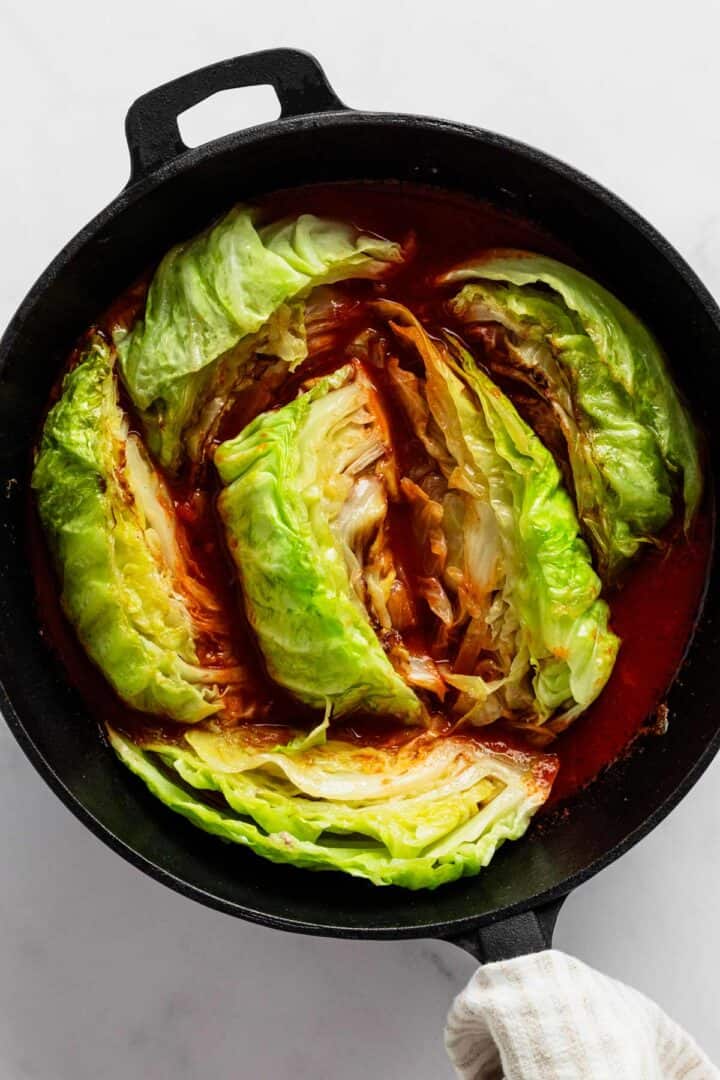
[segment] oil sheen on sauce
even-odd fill
[[[679,528],[670,529],[661,547],[649,548],[614,589],[607,592],[612,625],[622,642],[615,668],[600,698],[548,748],[559,756],[560,766],[549,806],[570,797],[625,751],[638,734],[648,730],[681,663],[700,606],[712,545],[712,519],[707,507],[698,516],[688,537]],[[241,399],[224,421],[219,437],[232,438],[256,413],[291,400],[303,379],[337,366],[346,345],[369,321],[365,312],[355,321],[351,302],[382,296],[408,305],[433,326],[447,324],[431,280],[439,271],[487,247],[508,246],[531,249],[561,258],[573,258],[557,241],[531,224],[469,198],[398,184],[352,184],[308,187],[273,194],[257,202],[264,221],[306,212],[334,217],[414,246],[413,259],[387,282],[342,285],[350,310],[330,351],[316,356],[271,399]],[[199,482],[196,474],[182,476],[170,485],[174,503],[198,574],[219,599],[231,628],[236,655],[249,657],[257,692],[267,705],[260,721],[243,727],[256,742],[271,745],[288,737],[292,729],[316,722],[316,717],[270,680],[244,614],[235,575],[214,507],[218,481],[209,470]],[[57,586],[33,506],[29,506],[31,552],[44,635],[63,661],[69,676],[99,718],[126,732],[149,731],[171,742],[177,736],[178,726],[130,710],[116,696],[86,656],[61,611]],[[390,745],[408,738],[408,730],[355,715],[336,728],[337,736],[357,742]],[[421,452],[400,409],[396,409],[381,370],[368,370],[383,400],[399,455],[407,457]],[[408,541],[407,507],[392,510],[390,529],[395,558],[410,589],[417,572],[417,553]],[[112,307],[112,319],[133,319],[142,306],[149,273],[144,274]],[[519,741],[494,727],[467,736],[493,744]],[[423,626],[420,618],[414,648],[423,649]],[[513,397],[511,384],[502,386]]]

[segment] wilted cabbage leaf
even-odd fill
[[[112,348],[96,334],[74,369],[65,378],[61,396],[47,417],[32,479],[38,508],[60,580],[62,606],[86,650],[122,699],[134,708],[192,724],[223,709],[223,694],[238,688],[245,678],[242,668],[227,650],[223,666],[205,667],[198,659],[196,643],[201,633],[222,630],[222,618],[213,597],[193,574],[179,541],[174,511],[166,489],[119,405]]]
[[[676,481],[682,486],[687,527],[699,505],[702,483],[696,432],[674,386],[659,348],[643,324],[609,292],[582,273],[551,258],[518,251],[489,252],[441,276],[442,283],[470,281],[451,302],[452,311],[468,324],[501,328],[486,351],[491,368],[521,379],[552,406],[567,443],[578,513],[605,575],[611,577],[648,541],[656,537],[673,515],[673,491]]]
[[[389,321],[399,339],[419,354],[426,370],[424,383],[409,374],[396,378],[420,438],[443,472],[445,487],[436,486],[436,520],[446,542],[440,569],[446,591],[455,597],[461,616],[467,618],[465,637],[451,673],[443,677],[473,703],[466,716],[475,723],[487,723],[503,716],[539,733],[560,730],[596,698],[612,672],[619,641],[608,628],[608,605],[599,598],[601,584],[592,567],[587,547],[580,537],[577,515],[553,458],[508,399],[455,340],[433,341],[406,307],[386,302],[375,305]]]
[[[149,740],[134,743],[118,732],[110,731],[111,742],[119,757],[168,806],[207,832],[247,847],[269,860],[315,870],[337,869],[380,885],[392,884],[412,889],[433,888],[486,867],[501,842],[523,835],[535,810],[546,800],[558,765],[556,757],[482,746],[467,738],[420,735],[397,749],[380,749],[333,741],[301,753],[288,754],[251,745],[239,731],[220,734],[191,729],[177,746]]]
[[[214,401],[207,420],[217,415],[218,402],[242,374],[254,354],[269,349],[292,365],[303,358],[302,330],[298,333],[301,309],[266,328],[268,321],[282,306],[307,295],[313,287],[350,278],[373,278],[404,259],[400,245],[360,232],[346,224],[306,214],[256,230],[254,210],[239,205],[205,232],[171,249],[159,265],[149,289],[144,317],[127,333],[119,334],[117,340],[122,376],[135,406],[143,412],[150,446],[164,466],[175,468],[182,457],[184,430]],[[220,371],[214,362],[229,353]]]
[[[421,719],[420,701],[393,667],[368,619],[363,568],[368,554],[382,538],[393,465],[387,456],[388,438],[373,386],[356,365],[345,365],[282,408],[261,414],[235,438],[218,446],[214,460],[225,488],[217,501],[242,586],[246,612],[273,678],[310,706],[331,710],[336,716],[358,708],[411,721]],[[371,593],[367,604],[379,603]]]

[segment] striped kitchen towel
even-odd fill
[[[719,1080],[720,1072],[691,1038],[654,1003],[634,989],[600,973],[580,961],[555,949],[482,966],[455,1000],[449,1012],[445,1034],[446,1049],[460,1079],[467,1080],[628,1080]]]

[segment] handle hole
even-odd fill
[[[181,136],[187,147],[194,147],[239,130],[276,119],[280,116],[280,106],[274,90],[270,85],[260,85],[219,91],[178,116],[178,124]]]

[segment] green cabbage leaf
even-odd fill
[[[243,682],[244,672],[228,652],[221,667],[206,667],[198,661],[197,641],[204,629],[217,630],[218,613],[213,597],[193,574],[179,540],[174,510],[166,489],[119,405],[113,348],[97,334],[65,378],[60,399],[48,413],[32,478],[39,513],[61,583],[61,603],[83,646],[122,699],[133,708],[166,716],[184,723],[194,723],[223,710],[223,695]]]
[[[604,576],[610,579],[637,553],[641,545],[654,540],[672,517],[674,489],[681,487],[687,528],[697,510],[703,487],[696,432],[675,388],[661,352],[648,330],[622,303],[589,277],[551,258],[518,251],[490,252],[441,276],[442,283],[468,282],[449,304],[460,319],[475,326],[500,328],[486,351],[490,369],[521,380],[550,405],[566,441],[578,513]]]
[[[502,841],[519,838],[526,830],[533,812],[546,800],[558,765],[553,755],[521,753],[459,737],[417,736],[401,747],[382,749],[335,741],[292,754],[248,743],[239,731],[217,734],[190,728],[177,746],[149,740],[137,743],[111,729],[110,740],[119,757],[163,803],[205,831],[248,848],[272,861],[314,870],[340,870],[378,885],[396,885],[411,889],[432,888],[485,868]]]
[[[424,385],[416,379],[414,408],[418,435],[438,461],[446,480],[445,495],[437,495],[438,519],[446,537],[445,587],[461,595],[462,606],[472,615],[453,671],[443,677],[473,704],[466,714],[469,720],[483,725],[503,716],[528,730],[535,727],[541,740],[561,730],[599,695],[612,670],[620,642],[608,627],[608,605],[600,598],[601,582],[592,567],[588,548],[580,537],[576,512],[554,459],[508,399],[455,338],[434,342],[407,309],[387,301],[376,305],[404,345],[417,351],[425,367]]]
[[[375,278],[404,259],[400,245],[359,231],[348,225],[307,214],[257,229],[255,210],[239,205],[203,233],[169,250],[151,280],[144,315],[129,332],[116,335],[121,372],[132,401],[143,414],[150,447],[164,466],[175,469],[184,455],[184,434],[211,402],[216,402],[208,417],[216,415],[218,401],[243,374],[255,354],[269,352],[293,366],[303,359],[302,309],[288,311],[287,306],[307,295],[313,288],[349,278]],[[271,327],[265,326],[281,308],[282,312]]]
[[[242,587],[246,612],[272,677],[308,705],[330,711],[334,717],[357,709],[419,722],[422,703],[392,664],[370,622],[364,565],[377,537],[382,541],[392,469],[383,422],[372,386],[359,367],[350,363],[324,378],[284,407],[258,415],[237,437],[218,446],[214,460],[224,486],[217,503]]]

